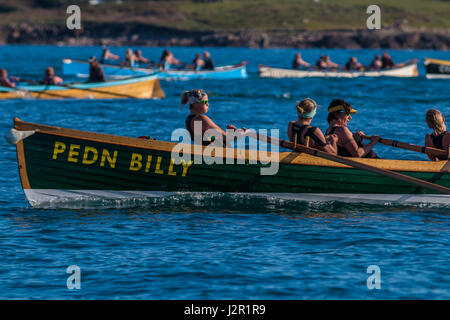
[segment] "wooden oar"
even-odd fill
[[[272,144],[278,145],[295,151],[304,153],[350,166],[356,168],[379,174],[388,177],[405,182],[446,194],[450,194],[450,188],[445,187],[432,183],[416,178],[408,176],[395,172],[383,169],[362,163],[352,160],[349,158],[333,155],[316,149],[297,144],[295,145],[291,142],[273,138],[256,133],[247,131],[245,135],[258,140],[264,140]]]
[[[450,159],[449,155],[447,151],[430,147],[427,147],[418,145],[410,144],[398,141],[388,139],[384,138],[380,138],[379,142],[385,145],[391,146],[407,150],[423,153],[427,154],[431,156],[440,157],[445,157]],[[370,139],[370,137],[365,135],[360,136],[364,139]]]

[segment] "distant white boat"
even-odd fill
[[[343,78],[366,77],[416,77],[419,75],[417,67],[417,59],[412,61],[403,63],[398,66],[393,68],[369,71],[342,71],[312,70],[285,69],[281,68],[275,68],[259,65],[259,73],[260,77],[277,78],[293,78],[316,77],[332,77]]]

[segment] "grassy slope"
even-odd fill
[[[320,0],[319,4],[311,0],[226,0],[216,3],[194,3],[190,1],[126,1],[122,4],[106,4],[94,6],[81,5],[82,13],[82,21],[115,22],[138,22],[160,26],[173,27],[184,30],[219,31],[257,30],[346,29],[358,29],[365,28],[368,15],[366,11],[367,6],[375,2],[371,0]],[[450,0],[380,0],[376,2],[381,7],[382,26],[386,27],[393,26],[396,20],[408,20],[404,26],[446,29],[450,29]],[[41,24],[65,24],[66,13],[64,7],[55,9],[39,9],[32,6],[33,0],[17,0],[10,4],[18,8],[15,12],[0,13],[0,24],[15,22],[25,22]],[[74,0],[70,3],[78,3]]]

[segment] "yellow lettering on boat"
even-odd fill
[[[168,169],[168,175],[176,176],[176,172],[173,171],[174,164],[174,160],[172,158],[170,161],[169,171]]]
[[[142,155],[138,153],[133,153],[131,159],[129,170],[134,171],[139,171],[142,167]]]
[[[152,155],[148,155],[147,158],[147,160],[145,168],[145,172],[148,173],[150,168],[152,159]]]
[[[103,148],[102,153],[100,166],[102,167],[105,166],[105,160],[108,160],[108,162],[111,168],[115,168],[117,157],[118,152],[116,151],[114,151],[112,159],[108,150]]]
[[[183,167],[182,176],[183,177],[185,177],[187,173],[188,169],[193,163],[193,161],[192,160],[187,163],[183,160],[181,160],[181,163]]]
[[[77,158],[79,154],[79,151],[77,151],[80,147],[80,145],[72,144],[71,143],[69,150],[68,158],[67,161],[76,163],[78,162],[78,158]]]
[[[55,141],[54,149],[53,154],[53,155],[52,159],[56,160],[59,153],[63,153],[65,151],[66,147],[66,146],[63,142]]]
[[[157,159],[157,165],[156,163],[155,173],[160,174],[164,174],[164,171],[160,169],[160,166],[162,161],[162,157],[159,156]]]
[[[97,161],[98,157],[98,152],[96,148],[88,146],[85,146],[84,150],[82,163],[85,164],[89,165],[94,163]],[[92,153],[92,157],[90,160],[89,157],[89,153]]]

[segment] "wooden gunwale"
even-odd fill
[[[139,148],[164,152],[171,152],[173,147],[178,144],[175,142],[170,142],[150,140],[144,140],[136,138],[89,132],[24,122],[17,118],[14,118],[14,127],[18,130],[35,130],[38,132],[50,135],[96,142],[122,146]],[[417,172],[427,172],[446,173],[450,172],[450,163],[447,161],[439,161],[435,162],[427,161],[394,160],[382,159],[366,159],[352,158],[352,160],[372,165],[387,170]],[[294,152],[279,152],[279,164],[302,165],[306,165],[324,167],[331,167],[350,168],[349,166],[307,155]],[[249,159],[249,150],[232,149],[234,153],[233,159]],[[190,149],[192,155],[201,155],[203,151],[206,147],[202,146],[186,145],[187,149]],[[271,160],[262,154],[258,153],[258,159],[263,160]],[[226,155],[227,149],[223,149],[224,159],[231,158]],[[272,154],[268,152],[270,158]]]

